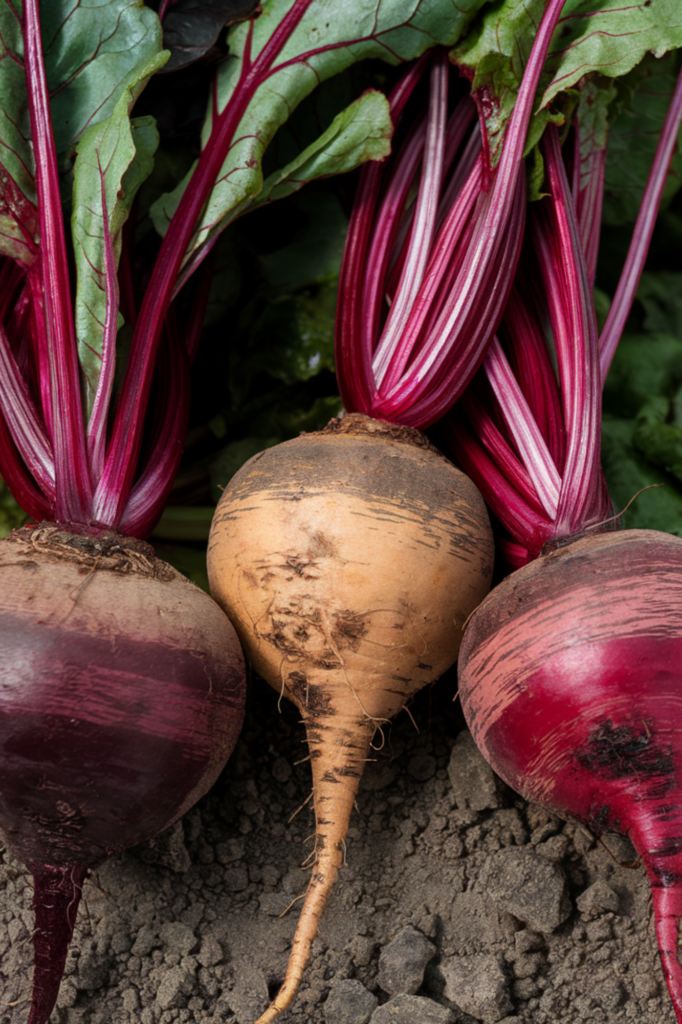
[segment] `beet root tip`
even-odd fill
[[[680,962],[679,937],[682,914],[682,880],[676,876],[671,884],[662,883],[660,879],[653,879],[651,869],[649,873],[652,884],[652,891],[656,934],[664,975],[678,1023],[682,1024],[682,966]]]
[[[30,1013],[28,1024],[46,1024],[55,1005],[73,932],[87,868],[79,865],[56,866],[52,865],[41,865],[32,868],[34,887],[33,909],[35,916],[35,927],[33,935],[34,957],[34,971]]]

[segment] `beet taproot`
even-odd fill
[[[492,570],[492,536],[485,507],[475,486],[417,431],[354,414],[332,422],[324,431],[304,435],[257,455],[234,476],[218,504],[209,542],[208,565],[212,593],[234,623],[251,663],[276,691],[296,703],[305,724],[313,777],[313,797],[316,819],[316,856],[283,987],[260,1021],[270,1021],[293,1000],[315,937],[319,918],[344,858],[345,838],[356,793],[375,733],[409,703],[411,696],[440,676],[456,659],[464,622],[489,589]]]

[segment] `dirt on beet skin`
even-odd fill
[[[302,989],[293,1008],[281,1017],[282,1024],[462,1024],[479,1021],[527,1024],[675,1024],[655,946],[648,882],[627,840],[609,836],[602,842],[526,803],[497,781],[471,742],[456,702],[453,672],[415,700],[387,731],[384,746],[367,766],[347,840],[347,861],[325,913]],[[278,702],[267,685],[256,679],[250,689],[246,726],[233,757],[213,790],[180,822],[153,841],[105,864],[87,881],[53,1023],[62,1024],[253,1024],[283,977],[297,916],[296,898],[304,894],[314,824],[310,802],[310,778],[303,728],[293,705]],[[31,882],[26,870],[3,851],[0,867],[0,1024],[25,1024],[31,980]]]

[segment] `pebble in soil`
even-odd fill
[[[464,730],[450,675],[411,706],[419,735],[407,714],[398,717],[366,770],[347,842],[347,861],[324,917],[299,998],[281,1024],[537,1024],[674,1024],[650,923],[649,889],[643,870],[626,865],[635,857],[627,841],[613,837],[599,844],[581,830],[523,802],[496,780]],[[310,792],[304,737],[295,709],[286,703],[279,714],[270,689],[255,681],[244,735],[217,786],[184,820],[149,844],[103,865],[87,883],[53,1024],[251,1024],[281,981],[296,920],[296,904],[281,916],[305,888],[313,820],[309,803],[291,820]],[[30,983],[31,884],[25,870],[4,853],[0,863],[0,1024],[25,1023]]]

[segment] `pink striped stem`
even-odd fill
[[[52,446],[18,367],[4,328],[0,323],[0,408],[17,449],[39,487],[50,501],[55,501],[55,466]]]
[[[38,334],[37,343],[45,348],[46,358],[41,368],[41,389],[51,405],[56,484],[56,516],[69,521],[87,521],[92,491],[87,460],[75,332],[70,301],[69,271],[48,91],[43,60],[38,0],[25,0],[23,11],[26,75],[40,225],[40,280],[44,305],[44,334]]]
[[[545,541],[546,517],[536,511],[510,483],[484,448],[465,426],[455,412],[446,420],[450,446],[457,462],[466,474],[475,482],[482,480],[489,481],[485,495],[486,501],[493,512],[509,531],[514,539],[526,548],[539,551]]]
[[[253,23],[249,25],[239,80],[227,106],[214,119],[210,142],[202,151],[190,186],[185,190],[162,243],[136,323],[120,402],[116,414],[104,470],[96,491],[93,504],[96,519],[116,527],[120,523],[133,483],[139,456],[147,402],[164,320],[172,298],[177,278],[203,208],[234,139],[235,132],[253,95],[272,69],[275,60],[310,5],[311,0],[296,0],[255,60],[251,58]]]
[[[679,74],[660,137],[623,270],[599,341],[601,376],[605,379],[630,312],[645,263],[669,168],[676,145],[682,113],[682,69]]]
[[[495,337],[489,347],[483,368],[503,414],[510,435],[513,439],[520,454],[524,466],[532,482],[536,493],[547,515],[552,519],[556,516],[561,485],[561,478],[524,395],[512,371],[499,340]]]
[[[383,287],[383,279],[375,276],[378,254],[368,263],[367,256],[373,220],[380,193],[384,166],[378,162],[369,162],[363,166],[352,212],[340,270],[335,332],[335,351],[337,379],[345,408],[371,414],[375,386],[371,365],[374,342],[371,334],[365,330],[366,325],[378,320],[380,307],[374,304]],[[431,55],[427,52],[402,75],[389,97],[390,110],[394,126],[398,123],[406,105],[426,67]],[[369,281],[369,312],[365,306],[365,274]],[[374,290],[378,280],[380,287],[378,294]]]
[[[567,436],[567,451],[555,524],[556,536],[567,536],[592,522],[604,512],[599,505],[601,408],[597,326],[580,236],[562,156],[556,126],[550,125],[545,133],[543,145],[551,201],[539,215],[531,217],[531,232],[541,251],[541,270],[548,298],[556,349]]]
[[[400,376],[404,367],[393,353],[407,322],[411,308],[424,276],[434,236],[443,171],[447,115],[448,63],[446,53],[436,54],[431,69],[431,87],[420,183],[415,212],[413,229],[410,234],[406,257],[398,289],[373,358],[373,369],[376,385],[379,390],[386,377],[386,386],[390,387],[391,380]]]
[[[460,400],[462,409],[466,414],[469,423],[489,456],[514,489],[518,492],[528,507],[540,515],[545,514],[532,479],[517,452],[513,450],[494,418],[488,412],[489,404],[480,397],[476,386],[472,385],[464,394]]]
[[[37,488],[33,477],[22,459],[0,408],[0,475],[6,483],[15,499],[26,513],[37,521],[54,518],[54,502],[49,500]]]
[[[162,410],[145,468],[133,488],[120,523],[120,529],[125,534],[144,538],[150,533],[161,515],[174,479],[180,461],[189,413],[189,364],[186,346],[181,341],[176,330],[171,328],[168,332],[168,344],[162,348],[159,364],[159,393],[162,397],[160,403]]]
[[[362,322],[363,344],[368,350],[374,352],[380,336],[379,328],[383,302],[388,291],[394,291],[386,281],[391,276],[391,257],[395,254],[397,261],[409,238],[413,219],[405,217],[402,224],[400,218],[404,209],[408,194],[422,159],[426,129],[426,119],[421,119],[414,127],[399,154],[377,216],[376,225],[366,260],[367,273],[365,294],[363,298],[364,313]],[[399,237],[404,227],[403,239]],[[402,260],[400,270],[405,265]],[[399,252],[394,252],[399,245]]]
[[[581,156],[581,128],[577,119],[574,128],[574,153],[573,157],[572,192],[578,220],[585,258],[589,283],[593,287],[596,274],[602,214],[607,146],[593,146],[585,156]]]
[[[393,291],[386,277],[386,260],[378,254],[394,234],[384,219],[372,244],[367,223],[373,219],[380,186],[380,172],[366,172],[351,228],[339,295],[340,310],[337,320],[337,369],[345,405],[379,417],[424,428],[440,417],[462,392],[480,364],[502,316],[519,256],[525,212],[523,158],[526,131],[542,67],[564,0],[549,0],[530,56],[490,189],[478,160],[464,184],[464,172],[448,196],[453,205],[447,213],[442,195],[429,195],[430,202],[415,206],[407,250],[393,262],[401,269],[401,283],[392,302],[381,339],[376,345],[378,298]],[[435,150],[429,141],[422,176],[422,189],[434,190],[436,181],[442,184],[443,146]],[[428,124],[429,139],[442,127],[442,93],[434,70]],[[362,264],[369,250],[374,258],[366,273],[371,277],[370,289],[364,294]],[[465,153],[471,162],[476,143]],[[375,352],[371,371],[368,363],[370,353]],[[451,244],[447,251],[442,247],[445,237]],[[466,252],[456,252],[466,239]],[[364,315],[364,329],[357,327]],[[448,288],[441,286],[447,276]]]
[[[558,472],[562,473],[565,461],[565,433],[557,380],[542,332],[535,315],[536,309],[530,299],[522,300],[519,288],[535,270],[529,271],[521,265],[517,274],[517,284],[513,287],[505,310],[502,332],[509,349],[511,363],[524,396],[549,450]],[[532,295],[535,302],[540,298],[537,290],[524,289],[525,295]]]

